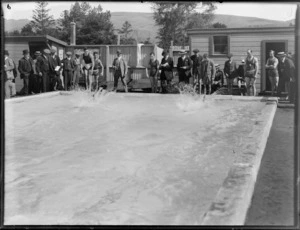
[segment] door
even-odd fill
[[[287,52],[287,41],[285,40],[281,40],[283,41],[263,41],[262,58],[262,69],[261,67],[262,73],[262,89],[265,91],[271,91],[271,84],[269,80],[268,74],[265,67],[268,57],[269,59],[269,54],[270,50],[274,50],[275,52],[275,56],[276,56],[278,52]]]

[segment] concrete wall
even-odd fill
[[[265,62],[262,58],[262,52],[264,52],[262,48],[262,41],[266,40],[271,42],[276,40],[277,41],[287,41],[287,52],[289,51],[293,53],[295,52],[294,41],[294,33],[283,34],[269,33],[261,33],[245,34],[241,33],[241,34],[236,33],[234,34],[226,34],[230,36],[229,50],[234,56],[234,60],[240,65],[241,60],[246,58],[247,49],[252,49],[254,56],[258,58],[259,64],[259,69],[258,78],[256,82],[257,93],[263,90],[261,86],[262,75],[266,74],[262,72],[262,65],[265,65]],[[200,50],[200,54],[209,53],[210,43],[210,35],[190,35],[190,50],[197,48]],[[215,54],[214,56],[208,56],[213,59],[216,64],[220,64],[221,69],[224,69],[224,64],[227,59],[226,56],[222,56],[218,57]]]

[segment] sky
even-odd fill
[[[217,3],[217,10],[214,12],[217,14],[222,14],[242,16],[255,17],[267,19],[274,20],[286,21],[295,18],[296,6],[296,2],[284,3],[260,3],[252,2],[254,3],[226,2],[221,3]],[[104,11],[108,10],[112,12],[143,12],[152,13],[151,4],[148,2],[143,3],[139,2],[107,2],[95,1],[89,3],[93,6],[97,6],[100,4],[104,10]],[[2,5],[5,19],[32,19],[32,11],[35,7],[36,3],[34,2],[26,2],[22,1],[16,2],[11,2],[7,1],[2,3]],[[49,1],[50,14],[52,14],[55,19],[59,18],[63,10],[69,10],[71,5],[75,1],[68,1],[70,2],[62,1]],[[6,8],[9,3],[10,9]],[[196,10],[200,12],[200,8]]]

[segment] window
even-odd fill
[[[213,36],[212,39],[212,55],[226,55],[230,52],[228,52],[229,44],[229,40],[228,36]]]

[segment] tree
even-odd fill
[[[60,27],[60,33],[59,38],[69,43],[70,39],[71,31],[70,23],[75,21],[76,25],[76,44],[111,44],[115,42],[116,38],[113,32],[113,25],[110,20],[111,16],[109,11],[104,12],[100,4],[96,7],[92,8],[89,3],[85,2],[80,3],[75,1],[75,5],[71,5],[70,11],[66,10],[61,14],[59,21]]]
[[[33,32],[32,24],[30,23],[26,24],[21,30],[21,35],[26,36],[35,35],[34,30]]]
[[[115,34],[114,33],[114,28],[112,22],[110,21],[111,17],[111,15],[109,11],[103,12],[102,6],[98,5],[98,7],[94,7],[94,8],[90,10],[83,23],[82,28],[81,27],[77,36],[77,43],[80,44],[111,44],[115,42],[116,38]]]
[[[50,28],[54,26],[55,24],[55,20],[54,20],[52,15],[49,15],[49,13],[50,9],[47,9],[48,2],[41,1],[37,2],[36,10],[33,10],[33,17],[32,15],[33,20],[31,22],[32,27],[36,32],[38,34],[47,34]]]
[[[9,32],[5,31],[5,36],[20,36],[21,35],[19,30],[13,30],[15,31],[11,31]]]
[[[196,2],[190,2],[188,3],[180,2],[178,3],[152,3],[152,9],[154,12],[154,18],[155,22],[159,27],[157,38],[159,39],[159,45],[164,48],[169,48],[172,39],[174,41],[174,45],[181,45],[187,41],[187,37],[186,30],[196,27],[202,27],[207,26],[213,18],[213,12],[216,8],[213,2],[204,2],[200,4]],[[195,11],[199,6],[202,11],[201,13]]]
[[[212,27],[215,28],[227,28],[227,26],[226,25],[222,23],[217,22],[213,24]]]
[[[122,26],[121,30],[119,30],[119,32],[124,34],[126,39],[127,39],[129,34],[133,31],[132,29],[132,25],[127,21],[125,21]]]

